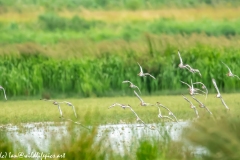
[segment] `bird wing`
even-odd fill
[[[121,83],[133,83],[127,80],[126,80]]]
[[[222,99],[224,98],[220,98],[222,103],[225,107],[225,108],[229,110],[229,109],[224,100]]]
[[[220,93],[220,92],[217,86],[215,79],[212,79],[212,82],[215,88],[218,93],[219,95]]]
[[[178,54],[180,61],[180,62],[183,66],[183,62],[179,51],[178,50]]]
[[[191,97],[200,104],[203,105],[203,103],[201,102],[193,96]]]
[[[135,90],[134,91],[135,94],[141,102],[144,103],[144,102],[141,97],[137,94]]]
[[[140,72],[142,72],[143,74],[143,72],[142,68],[138,62],[137,62],[140,68]]]
[[[5,90],[2,86],[0,89],[2,89],[4,93],[5,98],[7,101],[6,92],[5,94]]]
[[[72,105],[71,105],[76,118],[77,118],[77,113],[76,115],[75,107]]]
[[[152,77],[153,79],[157,79],[155,77],[148,73],[144,73],[144,75],[148,75]]]
[[[136,86],[134,87],[137,88],[141,94],[141,92],[140,89]]]
[[[191,86],[185,82],[181,81],[180,82],[187,85],[188,85],[189,88],[191,88]]]
[[[183,95],[182,95],[184,99],[190,103],[192,106],[193,104],[193,103]]]
[[[205,105],[205,109],[212,115],[212,113]]]
[[[194,108],[193,108],[197,117],[199,117],[198,112],[195,106]]]
[[[221,61],[228,69],[229,72],[232,73],[230,68],[223,62]]]
[[[236,77],[240,80],[240,79],[237,75],[233,75]]]
[[[59,104],[58,103],[58,107],[61,117],[63,117],[62,111]]]

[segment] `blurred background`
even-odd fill
[[[235,78],[226,78],[228,70],[221,62],[225,62],[232,70],[234,74],[240,75],[240,35],[240,1],[234,0],[175,0],[171,1],[165,0],[67,0],[0,0],[0,84],[4,87],[9,98],[41,97],[45,98],[62,97],[93,97],[133,95],[127,84],[122,84],[122,80],[130,80],[139,87],[144,95],[177,94],[186,89],[180,80],[190,83],[190,79],[203,82],[213,92],[213,87],[211,79],[215,78],[222,92],[239,92],[240,82]],[[202,74],[202,78],[196,74],[191,74],[186,70],[178,69],[179,59],[177,50],[180,50],[184,63],[190,64],[194,68],[198,68]],[[137,62],[142,65],[144,72],[148,72],[155,76],[156,80],[147,77],[142,79],[136,75],[140,72]]]

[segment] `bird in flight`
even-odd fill
[[[130,83],[130,86],[128,87],[133,88],[137,88],[141,94],[141,92],[140,89],[135,85],[131,82],[127,80],[126,80],[121,83]]]
[[[148,73],[144,73],[142,68],[139,63],[138,64],[140,68],[140,72],[137,74],[141,77],[149,76],[152,77],[153,79],[157,79],[155,77]]]
[[[230,77],[237,77],[240,81],[240,78],[236,75],[233,74],[231,70],[226,64],[222,62],[228,69],[228,73],[226,75]]]
[[[217,92],[217,93],[216,97],[221,99],[222,104],[224,105],[227,110],[229,110],[229,108],[226,104],[221,95],[216,83],[215,79],[212,79],[212,82]]]
[[[197,117],[198,119],[199,117],[199,116],[198,112],[196,108],[190,100],[188,99],[183,95],[182,95],[185,100],[190,103],[190,107],[192,110],[193,108]]]
[[[137,94],[135,90],[134,91],[135,95],[137,96],[140,101],[140,105],[143,106],[154,106],[149,103],[144,102],[142,98]]]
[[[5,90],[1,85],[0,87],[0,91],[2,89],[6,100],[7,100],[7,96],[6,95]]]
[[[170,116],[173,116],[176,122],[178,122],[178,121],[176,117],[170,109],[164,106],[159,102],[156,102],[157,107],[158,106],[161,106],[162,107],[168,111]]]

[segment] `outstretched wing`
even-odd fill
[[[221,61],[228,69],[229,72],[232,73],[230,69],[225,63]]]
[[[190,103],[192,106],[193,104],[193,103],[183,95],[182,95],[184,99]]]
[[[237,75],[233,75],[236,77],[240,80],[240,79]]]
[[[225,107],[225,108],[229,110],[229,109],[224,100],[222,99],[224,98],[220,98],[222,103]]]
[[[183,66],[183,62],[179,51],[178,49],[178,54],[180,61],[180,62]]]
[[[143,70],[139,63],[137,62],[140,68],[140,72],[144,73],[143,72]]]
[[[185,82],[181,81],[180,82],[187,85],[188,85],[189,88],[191,88],[191,86]]]
[[[135,94],[141,102],[144,103],[144,102],[141,97],[137,94],[135,90],[134,91]]]
[[[121,83],[131,83],[131,84],[133,83],[127,80],[126,80]]]
[[[212,79],[212,82],[215,88],[218,93],[219,95],[220,93],[220,92],[217,86],[215,79]]]
[[[148,75],[152,77],[153,79],[157,79],[155,77],[148,73],[144,73],[144,75]]]

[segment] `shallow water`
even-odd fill
[[[97,141],[101,139],[104,134],[107,138],[113,148],[117,153],[124,154],[124,148],[129,150],[131,146],[134,139],[149,138],[153,137],[162,139],[163,131],[167,131],[172,140],[176,141],[181,140],[181,135],[183,128],[189,126],[190,122],[180,122],[178,123],[174,122],[170,122],[163,125],[159,124],[148,124],[145,126],[142,124],[122,124],[102,125],[98,126]],[[29,153],[33,151],[37,148],[38,151],[47,152],[49,151],[51,140],[57,141],[61,141],[61,139],[65,137],[69,134],[68,127],[68,122],[55,123],[53,122],[46,122],[42,123],[31,123],[21,124],[20,126],[12,125],[1,126],[0,129],[7,131],[7,135],[10,139],[15,144],[19,143],[26,148],[26,152]],[[200,154],[204,152],[204,148],[195,148],[196,154]],[[81,127],[77,127],[76,132],[80,129],[86,129]],[[153,127],[155,129],[149,129]]]

